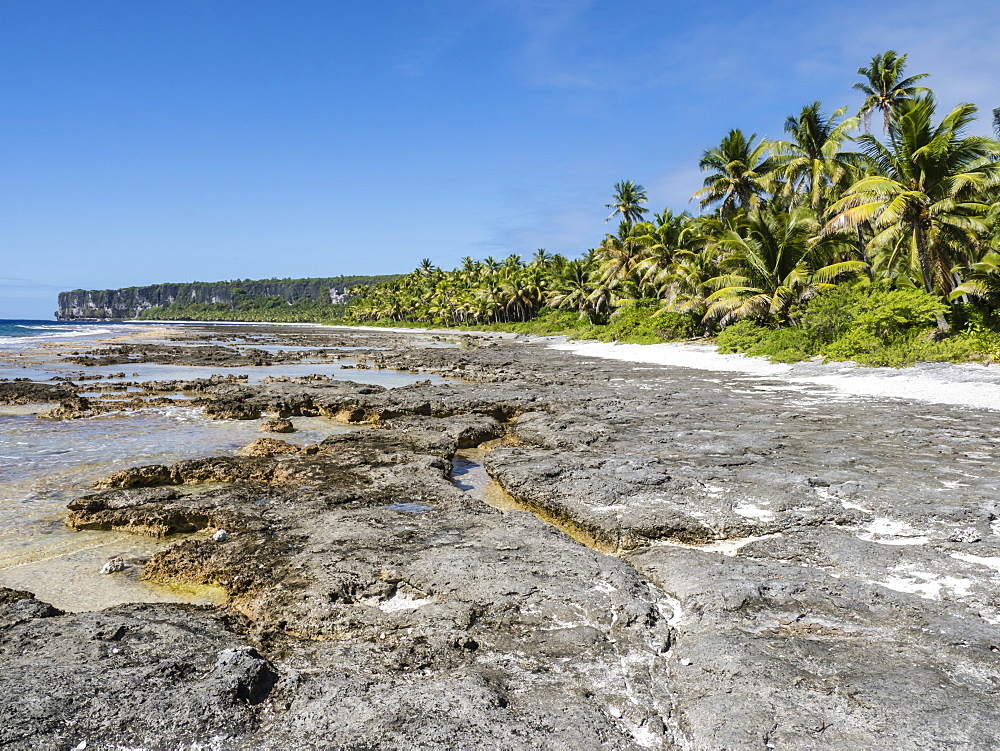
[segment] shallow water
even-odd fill
[[[455,453],[452,462],[451,481],[458,488],[502,511],[514,510],[521,508],[516,502],[486,471],[483,462],[486,453],[485,449],[465,449]]]
[[[124,602],[218,602],[225,596],[220,590],[155,586],[139,579],[144,559],[181,539],[158,540],[120,533],[72,531],[63,524],[67,502],[92,492],[92,483],[120,469],[145,464],[170,464],[185,459],[230,454],[264,435],[257,430],[263,420],[236,421],[208,419],[200,411],[177,406],[107,414],[82,420],[49,420],[38,416],[56,405],[0,406],[0,585],[29,590],[60,608],[73,611],[97,609]],[[299,377],[314,374],[393,388],[421,381],[444,382],[439,376],[341,367],[355,361],[299,363],[259,367],[178,366],[145,363],[92,367],[83,367],[58,360],[58,348],[38,343],[5,353],[7,361],[0,363],[0,377],[49,381],[55,377],[106,376],[93,387],[121,381],[183,380],[221,375],[248,375],[250,383],[259,383],[269,376]],[[318,442],[332,435],[358,429],[320,417],[293,417],[296,432],[280,438],[301,445]],[[124,572],[101,576],[101,565],[114,556],[122,556],[128,565]]]
[[[0,409],[0,585],[29,590],[65,610],[95,609],[123,602],[148,601],[216,602],[222,594],[205,589],[185,591],[151,585],[138,579],[140,563],[119,574],[99,575],[102,563],[117,555],[136,562],[178,540],[156,540],[118,533],[72,531],[63,524],[67,502],[92,492],[92,483],[124,467],[146,464],[168,464],[187,459],[230,454],[259,437],[260,420],[236,421],[207,419],[200,412],[174,406],[80,420],[61,421],[39,418],[28,410],[45,410],[45,404]],[[334,434],[355,429],[320,417],[293,419],[297,432],[281,438],[297,444],[314,443]]]

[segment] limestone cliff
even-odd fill
[[[340,276],[325,278],[245,280],[215,282],[170,283],[106,290],[76,290],[59,293],[56,317],[61,320],[90,319],[130,319],[139,317],[151,309],[179,305],[199,305],[208,304],[237,310],[251,303],[267,300],[290,305],[307,301],[322,304],[345,303],[350,297],[347,290],[355,286],[375,283],[393,278],[392,276]]]

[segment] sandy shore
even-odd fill
[[[785,382],[790,390],[824,385],[844,395],[904,399],[1000,411],[1000,369],[976,364],[922,363],[904,369],[860,367],[851,362],[782,364],[773,363],[762,357],[750,357],[740,354],[720,354],[713,345],[681,343],[643,345],[581,341],[561,341],[547,344],[552,348],[582,356],[654,365],[680,367],[730,374],[741,374],[760,380]]]

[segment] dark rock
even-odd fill
[[[0,688],[5,698],[0,704],[0,745],[13,748],[73,748],[83,741],[105,747],[113,737],[115,746],[162,748],[200,743],[209,739],[226,747],[258,726],[261,706],[276,678],[268,663],[211,615],[192,609],[152,605],[131,605],[98,612],[35,618],[0,628]]]
[[[266,421],[260,426],[259,430],[263,432],[286,433],[296,432],[293,424],[289,419],[280,418]]]
[[[69,402],[75,398],[75,391],[71,386],[64,384],[57,384],[39,383],[28,381],[0,381],[0,404],[9,404],[20,405],[32,403],[56,403]]]
[[[270,438],[258,438],[250,444],[240,449],[240,453],[246,456],[268,457],[281,455],[299,453],[300,447],[281,440]]]

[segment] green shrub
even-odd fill
[[[714,342],[719,352],[724,354],[735,353],[745,353],[757,347],[770,336],[772,330],[751,321],[746,320],[737,322],[725,328],[715,337]]]
[[[599,338],[605,341],[619,341],[633,343],[656,343],[666,341],[673,341],[690,338],[696,327],[690,315],[661,309],[661,301],[653,299],[644,299],[624,302],[611,317],[608,323],[599,334]]]
[[[830,343],[850,330],[861,305],[871,292],[871,286],[860,284],[841,284],[832,289],[824,290],[800,306],[794,311],[801,327],[809,333],[811,337],[820,343]]]
[[[949,308],[937,298],[922,290],[910,288],[893,290],[882,294],[870,294],[859,303],[859,310],[850,328],[864,330],[880,338],[887,340],[917,328],[927,328],[935,325],[939,315],[944,315]]]
[[[751,356],[765,356],[776,362],[798,362],[812,357],[816,351],[815,342],[804,329],[796,327],[777,329],[770,328],[748,321],[741,321],[726,328],[714,339],[719,352],[724,353],[742,352]]]
[[[817,351],[815,340],[805,330],[795,327],[776,330],[754,350],[749,354],[764,356],[775,362],[789,363],[802,361],[811,358]]]
[[[696,324],[691,315],[674,311],[661,310],[652,316],[651,320],[655,327],[662,341],[680,341],[692,338],[696,332]]]
[[[1000,353],[1000,338],[989,313],[969,308],[954,310],[923,290],[913,288],[889,289],[881,285],[862,284],[842,284],[821,293],[798,307],[794,313],[799,325],[778,329],[744,321],[729,326],[716,337],[715,342],[721,353],[737,352],[768,357],[775,362],[796,362],[818,355],[827,360],[853,360],[863,365],[899,367],[921,361],[968,361]],[[949,312],[956,324],[953,334],[943,339],[933,337],[938,316]]]

